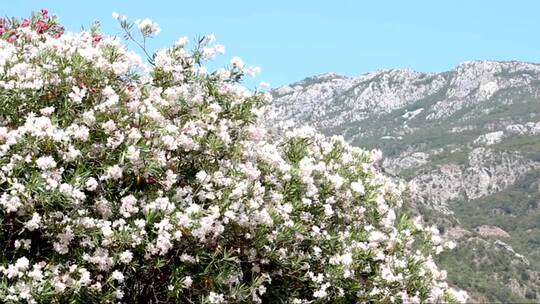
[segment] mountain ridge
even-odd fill
[[[412,69],[414,68],[383,68],[365,72],[360,74],[351,76],[343,74],[336,72],[326,72],[312,75],[299,80],[293,82],[287,85],[275,88],[273,89],[278,89],[282,87],[291,86],[297,85],[303,82],[312,78],[335,78],[352,79],[357,78],[368,75],[394,71],[410,72],[427,75],[431,75],[448,73],[462,66],[478,63],[497,63],[518,64],[522,64],[540,66],[540,63],[524,61],[516,60],[466,60],[454,65],[452,69],[447,70],[443,71],[436,71],[428,72]]]

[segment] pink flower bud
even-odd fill
[[[46,9],[41,9],[41,13],[43,18],[46,19],[50,18],[49,17],[48,14],[48,10]]]
[[[36,24],[36,31],[40,34],[44,33],[47,30],[49,26],[46,22],[40,21],[39,20]]]
[[[9,43],[13,43],[15,42],[17,38],[16,35],[11,35],[8,39],[7,37],[7,42]]]

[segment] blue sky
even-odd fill
[[[445,71],[463,61],[482,59],[540,62],[540,1],[465,0],[431,1],[412,0],[406,1],[338,1],[299,0],[251,1],[202,1],[195,0],[185,1],[93,0],[89,1],[13,0],[2,3],[0,15],[21,17],[41,8],[48,8],[51,13],[57,15],[68,30],[76,31],[98,19],[105,33],[118,34],[120,29],[110,15],[114,11],[125,15],[130,19],[149,17],[161,26],[163,32],[149,44],[153,48],[167,47],[179,37],[186,35],[193,38],[213,32],[220,43],[225,45],[227,53],[220,58],[224,65],[233,56],[240,56],[247,64],[260,65],[262,72],[256,81],[267,81],[273,86],[284,85],[315,74],[331,72],[352,76],[379,69],[390,68],[406,68],[426,72]]]

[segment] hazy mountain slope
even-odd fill
[[[310,124],[325,133],[342,135],[354,144],[365,148],[380,148],[386,155],[384,166],[387,171],[413,182],[416,186],[412,201],[444,229],[460,229],[468,233],[458,238],[463,246],[453,254],[470,254],[471,258],[466,265],[475,275],[468,278],[488,280],[493,276],[500,286],[512,286],[508,289],[488,290],[490,285],[468,282],[453,271],[458,268],[451,254],[443,259],[450,269],[450,277],[455,283],[471,290],[481,299],[504,301],[504,297],[535,302],[540,300],[539,266],[537,262],[526,266],[508,248],[530,260],[538,260],[540,247],[538,236],[540,224],[540,190],[538,183],[540,164],[540,64],[516,62],[476,61],[463,63],[449,72],[428,74],[404,70],[383,70],[351,78],[333,74],[315,76],[273,91],[275,109],[280,119],[292,119],[298,122]],[[480,255],[489,248],[494,254]],[[505,267],[511,267],[511,271],[504,272]],[[495,217],[491,212],[498,212]]]

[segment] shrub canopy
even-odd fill
[[[402,188],[381,174],[374,164],[381,155],[350,146],[340,137],[325,138],[309,128],[283,128],[278,131],[265,127],[269,94],[262,91],[250,92],[239,83],[244,76],[258,71],[234,57],[228,67],[209,72],[204,63],[225,49],[210,35],[196,40],[192,48],[185,37],[178,40],[172,47],[158,51],[147,64],[116,37],[102,37],[97,27],[78,33],[63,33],[63,28],[44,10],[26,20],[0,20],[0,240],[4,247],[0,256],[0,298],[10,302],[82,302],[279,303],[430,302],[450,299],[451,290],[444,281],[446,272],[438,270],[432,259],[432,249],[441,250],[442,239],[405,216],[395,217]],[[144,41],[159,32],[159,26],[148,19],[132,24],[123,17],[115,14],[127,36],[144,48]],[[143,37],[137,41],[134,31]]]

